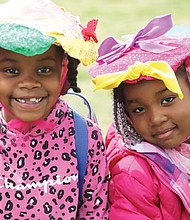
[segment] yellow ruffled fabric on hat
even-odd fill
[[[102,89],[110,89],[117,88],[122,82],[127,81],[127,80],[132,82],[133,81],[138,79],[142,76],[152,77],[156,79],[162,80],[167,88],[171,91],[178,94],[179,98],[181,99],[183,98],[183,94],[181,90],[174,72],[170,66],[169,65],[169,64],[163,61],[149,61],[145,63],[137,62],[135,62],[135,64],[130,66],[126,71],[119,72],[102,75],[97,76],[96,78],[92,79],[92,81],[96,86],[95,90]]]
[[[70,56],[80,60],[85,66],[90,64],[95,61],[98,55],[97,48],[97,46],[95,42],[91,40],[89,41],[85,41],[82,39],[76,39],[70,38],[54,33],[48,33],[49,36],[51,36],[55,37],[58,43],[61,44],[64,49]]]
[[[35,40],[40,42],[39,38],[40,36],[39,32],[45,36],[50,37],[48,40],[43,37],[41,39],[42,48],[48,48],[48,45],[51,46],[52,42],[57,45],[60,45],[70,56],[80,60],[82,64],[87,65],[91,64],[96,59],[98,54],[96,45],[97,41],[92,37],[90,32],[87,37],[82,34],[82,30],[86,27],[80,23],[79,17],[72,15],[49,0],[11,0],[3,4],[0,4],[0,33],[4,28],[4,26],[9,25],[11,34],[11,28],[15,28],[14,34],[16,39],[11,39],[11,47],[10,42],[6,44],[6,41],[0,42],[0,48],[3,44],[3,48],[11,50],[15,52],[19,51],[20,52],[22,48],[26,47],[27,49],[30,46],[33,51],[28,53],[28,55],[35,55],[34,47],[36,50],[36,54],[42,53],[44,51],[38,49],[39,45],[35,47]],[[9,38],[9,33],[2,31],[6,36],[2,39]],[[20,46],[18,45],[22,43],[22,47],[18,49],[14,49]],[[45,47],[42,45],[45,41]],[[24,55],[27,55],[26,49]],[[18,31],[22,28],[22,32]],[[93,32],[92,36],[96,36]],[[95,30],[95,26],[92,31]],[[11,37],[13,36],[13,31]]]

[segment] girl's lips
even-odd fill
[[[167,129],[161,132],[154,133],[153,136],[160,139],[167,138],[170,136],[171,136],[175,129],[175,127],[172,128],[168,129]]]
[[[35,104],[36,102],[36,104],[42,101],[43,98],[42,97],[40,98],[15,98],[15,99],[17,102],[25,104],[25,103],[28,104]]]
[[[39,107],[43,105],[43,104],[46,99],[46,97],[41,97],[39,98],[33,97],[29,98],[15,98],[11,99],[13,100],[13,104],[16,108],[16,106],[20,109],[26,110],[39,108]]]

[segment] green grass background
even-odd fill
[[[57,4],[64,7],[68,11],[69,11],[74,15],[79,16],[82,23],[86,24],[88,20],[95,18],[99,19],[97,30],[96,32],[99,40],[98,46],[104,38],[111,35],[120,39],[122,35],[130,34],[134,34],[141,28],[147,24],[153,17],[158,16],[165,14],[171,13],[175,25],[188,24],[190,23],[190,0],[92,0],[52,0]],[[82,89],[82,93],[87,97],[95,111],[98,119],[99,125],[101,127],[103,135],[105,136],[108,127],[112,120],[112,95],[110,91],[99,91],[93,92],[94,85],[91,82],[91,78],[88,76],[87,71],[89,67],[85,67],[80,66],[79,69],[80,72],[79,77],[79,85]],[[0,3],[7,2],[1,0]],[[79,105],[75,103],[76,107]]]

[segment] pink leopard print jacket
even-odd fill
[[[84,203],[79,210],[77,210],[78,198],[78,178],[77,161],[75,147],[75,132],[72,112],[64,101],[58,100],[57,104],[46,120],[53,126],[41,129],[40,125],[35,127],[28,133],[24,135],[16,129],[8,129],[2,118],[0,121],[0,219],[29,220],[56,220],[93,219],[97,220],[102,219],[108,219],[107,196],[107,180],[108,172],[105,154],[105,149],[101,133],[97,125],[89,120],[86,120],[88,131],[89,144],[87,168],[86,172],[85,181],[83,188],[83,197]]]

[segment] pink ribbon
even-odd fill
[[[122,43],[118,42],[115,38],[111,37],[106,38],[102,43],[99,48],[98,53],[99,51],[99,57],[96,61],[100,64],[106,63],[110,63],[114,61],[122,56],[128,52],[133,48],[140,48],[143,50],[150,51],[148,52],[158,53],[170,50],[175,48],[175,47],[164,45],[159,44],[159,42],[151,41],[151,40],[159,37],[163,35],[169,31],[172,27],[173,26],[171,16],[171,14],[167,14],[167,15],[156,17],[149,22],[144,28],[140,29],[131,41],[126,42]]]

